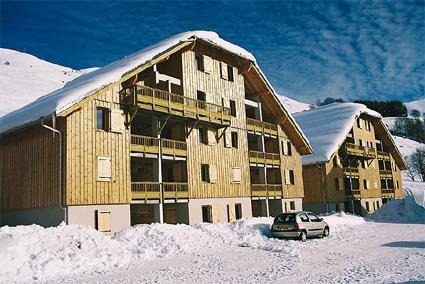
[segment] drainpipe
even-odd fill
[[[325,164],[320,165],[317,161],[316,166],[316,167],[320,169],[321,177],[321,183],[323,187],[322,194],[323,200],[326,207],[326,212],[329,213],[329,205],[327,201],[326,190],[325,179],[323,169],[324,171]]]
[[[58,130],[45,124],[44,123],[44,118],[41,122],[41,126],[55,133],[58,133],[59,137],[59,165],[58,182],[59,202],[59,206],[64,212],[64,219],[66,224],[68,224],[68,218],[67,211],[66,207],[63,206],[63,196],[62,169],[63,152],[62,149],[63,145],[62,140],[62,133]],[[55,121],[55,117],[56,116],[52,115],[52,121]]]

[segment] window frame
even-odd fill
[[[108,108],[100,106],[96,106],[96,117],[95,121],[96,125],[95,124],[96,130],[101,131],[109,132],[110,130],[111,120],[110,122],[111,116],[111,110]],[[100,110],[101,114],[100,116],[102,120],[101,121],[102,124],[100,128],[99,127],[99,112]]]
[[[200,169],[201,173],[200,172],[201,176],[201,182],[208,183],[210,183],[209,170],[209,165],[207,164],[201,164],[201,171]]]

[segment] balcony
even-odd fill
[[[176,157],[176,156],[181,157],[187,157],[187,143],[183,141],[180,141],[162,138],[161,139],[153,137],[144,136],[136,135],[131,135],[131,143],[130,148],[132,152],[138,152],[152,154],[159,154],[159,145],[161,145],[162,154],[171,156]]]
[[[247,130],[256,133],[261,133],[262,135],[275,136],[275,138],[278,134],[277,125],[262,121],[250,118],[246,118],[247,126]]]
[[[278,166],[280,165],[280,155],[275,153],[269,153],[254,151],[250,150],[249,153],[249,159],[250,163],[257,164],[271,165]]]
[[[283,194],[282,191],[282,185],[280,184],[252,184],[251,187],[251,196],[254,197],[264,197],[281,198]]]
[[[343,169],[344,175],[349,176],[359,176],[359,172],[358,168],[348,167],[346,167]]]
[[[392,177],[392,171],[390,170],[379,170],[380,176],[387,177]]]
[[[377,158],[381,160],[388,160],[389,162],[390,158],[390,157],[389,153],[381,151],[377,151]]]
[[[163,199],[188,199],[188,183],[174,182],[165,182],[161,183],[157,182],[131,182],[131,198],[139,200],[161,200],[161,193]]]
[[[211,123],[220,126],[225,126],[230,125],[231,116],[229,108],[199,100],[194,99],[181,95],[175,94],[165,91],[144,86],[133,85],[121,91],[121,95],[125,96],[124,101],[135,105],[139,108],[173,115],[185,118],[198,120]]]
[[[345,194],[346,198],[352,199],[355,200],[360,200],[361,196],[360,191],[360,189],[347,189],[349,190],[345,190]]]
[[[371,159],[376,158],[376,151],[373,147],[362,146],[346,142],[344,145],[344,150],[347,155],[349,155],[365,159]]]
[[[381,190],[382,192],[382,198],[394,198],[395,196],[395,190],[393,189],[383,189]]]

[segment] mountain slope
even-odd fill
[[[0,116],[17,109],[35,100],[41,96],[45,95],[63,86],[67,82],[79,76],[94,70],[94,68],[80,70],[76,70],[47,62],[31,55],[8,49],[0,48],[0,83],[1,87],[0,98]]]
[[[420,111],[421,114],[425,112],[425,98],[406,103],[405,104],[408,110],[409,113],[409,115],[411,110],[415,109],[419,111]]]

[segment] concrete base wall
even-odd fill
[[[96,229],[96,210],[110,210],[110,224],[112,233],[125,229],[130,227],[130,204],[124,204],[122,205],[98,205],[76,206],[68,206],[68,224],[81,224],[90,226]]]
[[[303,208],[303,199],[301,198],[284,198],[286,199],[282,199],[282,212],[299,211],[305,210]],[[293,202],[295,203],[295,210],[291,210],[290,203]]]
[[[228,222],[227,205],[230,204],[241,204],[242,210],[242,218],[251,218],[252,216],[251,202],[251,198],[247,197],[245,198],[222,198],[200,199],[189,199],[188,207],[189,211],[189,224],[195,224],[203,222],[202,217],[202,206],[211,205],[216,205],[219,207],[220,217],[220,223],[224,223]]]
[[[367,199],[361,199],[361,204],[363,211],[362,209],[364,215],[370,213],[372,213],[377,210],[382,206],[382,198],[369,198]],[[367,209],[366,202],[370,203],[369,204],[369,211],[365,210]]]
[[[65,221],[64,216],[64,210],[59,207],[50,207],[48,208],[38,208],[17,210],[3,211],[0,212],[0,225],[3,226],[7,225],[10,226],[25,225],[29,225],[36,224],[41,226],[46,227],[56,226]]]

